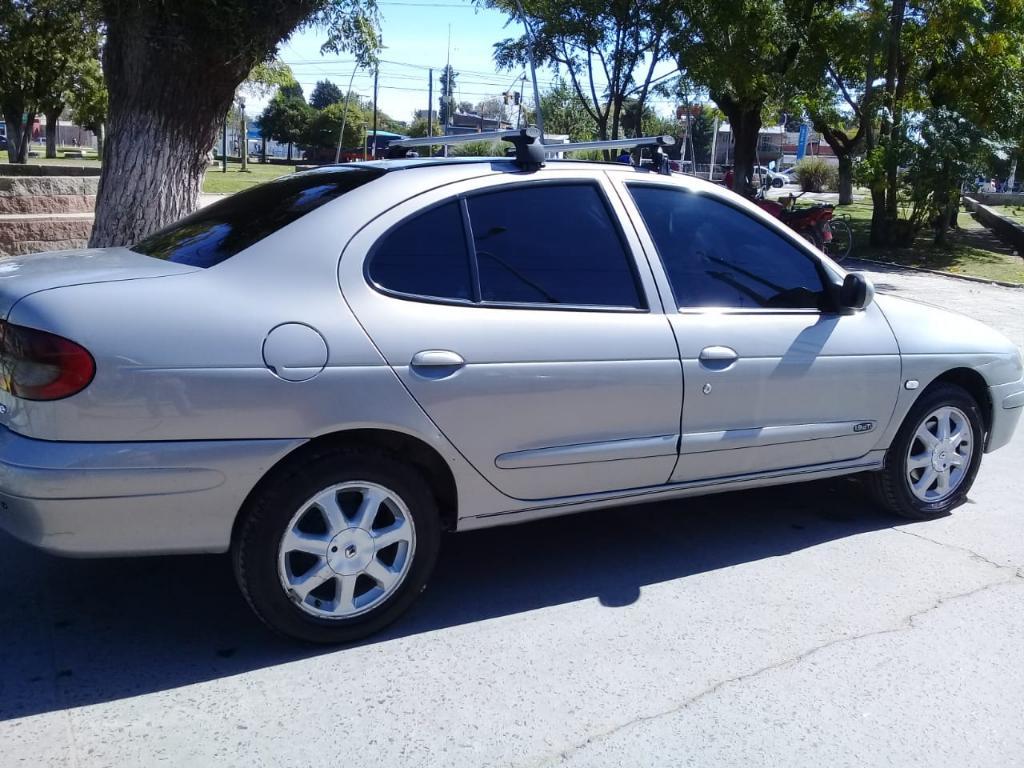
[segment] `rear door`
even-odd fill
[[[658,183],[627,183],[624,198],[635,214],[650,253],[658,255],[665,296],[673,296],[677,311],[669,313],[681,354],[685,385],[680,461],[671,479],[676,482],[794,468],[855,459],[871,451],[891,417],[899,391],[901,366],[896,340],[879,308],[872,304],[865,311],[840,315],[831,305],[824,267],[816,258],[747,211],[723,197]]]
[[[453,185],[416,198],[382,215],[350,242],[340,262],[342,292],[365,329],[415,399],[466,458],[500,491],[519,499],[541,499],[657,485],[667,482],[676,461],[682,390],[681,372],[673,333],[661,308],[649,267],[633,255],[641,252],[635,235],[620,227],[623,210],[602,173],[546,171],[528,176],[510,174]]]

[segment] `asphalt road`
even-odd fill
[[[95,561],[60,560],[0,538],[0,766],[324,766],[824,766],[983,766],[1024,764],[1024,505],[1021,501],[1024,430],[1009,447],[987,456],[969,503],[944,520],[902,525],[871,508],[855,481],[843,480],[615,510],[448,538],[436,577],[411,614],[383,635],[358,647],[325,651],[290,645],[271,636],[251,617],[235,589],[226,557]],[[998,327],[1024,346],[1024,292],[891,270],[873,274],[880,287],[960,309]]]

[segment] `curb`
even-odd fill
[[[854,257],[850,256],[848,260],[864,263],[920,272],[977,283],[1016,289],[1024,289],[1024,283],[1016,283],[966,275],[944,271],[906,265],[893,262],[888,262]],[[845,260],[839,264],[842,266],[849,261]]]

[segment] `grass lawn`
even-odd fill
[[[94,156],[89,158],[65,158],[61,157],[50,159],[43,157],[28,158],[28,164],[32,165],[36,164],[57,165],[77,166],[100,167],[99,159]],[[8,155],[6,151],[0,151],[0,164],[8,164]]]
[[[1024,206],[994,206],[992,207],[995,212],[1005,217],[1011,218],[1018,223],[1024,224]]]
[[[240,163],[228,161],[227,172],[222,172],[220,163],[209,167],[206,173],[202,188],[203,193],[216,194],[229,194],[243,190],[294,171],[294,166],[275,164],[261,164],[257,162],[249,162],[247,173],[242,173]]]
[[[996,280],[1024,284],[1024,259],[1014,254],[1013,250],[965,212],[960,213],[958,219],[959,231],[951,234],[951,243],[943,248],[932,243],[932,231],[924,228],[910,248],[876,248],[869,245],[871,209],[870,200],[860,200],[848,206],[836,207],[836,214],[847,214],[850,218],[854,236],[854,248],[852,256],[907,265]]]

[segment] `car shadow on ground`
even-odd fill
[[[201,556],[104,560],[70,560],[48,556],[5,537],[0,541],[2,585],[0,611],[0,720],[116,700],[225,677],[339,650],[290,643],[271,634],[250,614],[235,585],[227,556]],[[595,597],[611,610],[639,600],[642,587],[742,563],[780,556],[825,542],[891,526],[895,521],[871,505],[854,479],[835,480],[605,510],[522,525],[447,536],[432,584],[406,616],[364,645]]]

